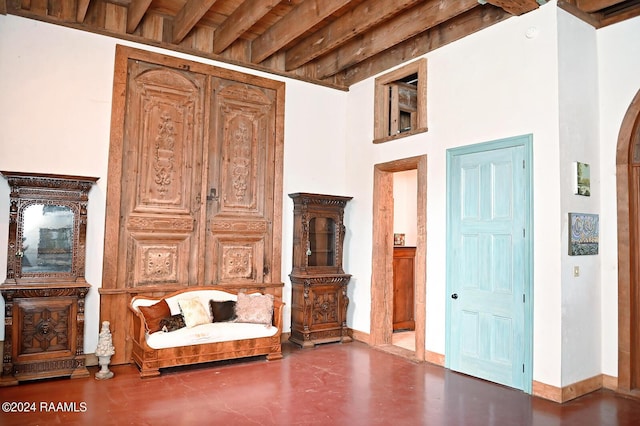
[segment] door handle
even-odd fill
[[[210,194],[206,197],[208,201],[218,201],[219,197],[215,188],[211,188],[210,190]]]
[[[457,299],[458,297],[457,293],[453,293],[451,296],[452,299]]]

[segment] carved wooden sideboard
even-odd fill
[[[9,172],[2,171],[10,186],[10,206],[7,275],[5,282],[0,287],[0,291],[5,301],[5,334],[2,375],[0,379],[0,386],[16,385],[21,381],[61,376],[86,377],[90,374],[85,366],[84,343],[84,313],[85,297],[91,286],[84,279],[88,192],[98,178]]]
[[[303,193],[296,193],[288,195],[294,200],[293,267],[290,277],[292,284],[291,331],[290,341],[306,348],[322,343],[351,341],[346,324],[346,313],[349,301],[347,294],[347,286],[351,276],[343,271],[342,254],[345,230],[343,223],[344,209],[350,197]]]
[[[280,277],[284,83],[154,53],[118,46],[116,52],[108,185],[102,286],[100,290],[101,319],[110,321],[115,353],[111,360],[112,364],[128,363],[131,359],[131,340],[127,336],[131,327],[131,318],[128,307],[131,297],[137,295],[159,296],[187,287],[216,285],[238,291],[256,289],[281,298],[283,284]]]

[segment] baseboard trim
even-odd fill
[[[445,355],[425,350],[425,361],[439,366],[444,367],[445,365]]]
[[[600,374],[584,380],[560,388],[539,382],[533,381],[532,395],[536,396],[556,402],[563,403],[587,394],[603,388],[617,391],[617,377],[609,376],[604,374]]]
[[[618,377],[610,376],[611,375],[602,374],[602,386],[603,388],[615,391],[619,390],[618,389]]]
[[[85,366],[97,366],[99,365],[99,361],[97,355],[96,357],[95,353],[91,353],[89,354],[85,354]]]
[[[370,346],[370,335],[371,334],[360,331],[352,329],[349,329],[349,334],[351,335],[352,339],[361,342],[365,343]]]

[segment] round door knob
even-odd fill
[[[452,300],[453,299],[457,299],[458,297],[457,293],[455,293],[451,295]]]

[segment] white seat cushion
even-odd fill
[[[274,336],[278,331],[277,327],[262,324],[246,323],[220,322],[200,325],[192,328],[182,328],[178,330],[170,332],[157,332],[146,336],[147,345],[154,349],[158,349],[228,341],[249,339]]]

